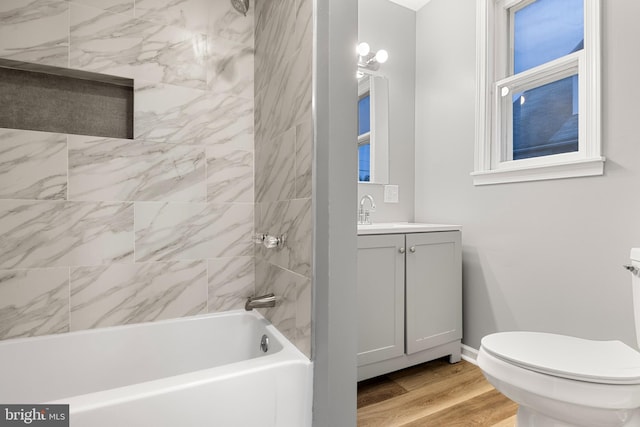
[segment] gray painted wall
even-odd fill
[[[376,201],[377,209],[372,215],[373,222],[404,221],[413,220],[414,208],[414,180],[413,159],[414,155],[415,81],[415,38],[416,12],[386,0],[358,0],[358,39],[369,43],[373,50],[386,49],[389,53],[389,60],[381,66],[379,71],[389,79],[390,183],[399,185],[399,203],[383,203],[383,186],[376,184],[358,184],[358,200],[365,194],[371,194]]]
[[[640,146],[638,142],[637,119],[640,115],[640,88],[635,83],[640,57],[634,54],[640,33],[635,17],[640,16],[640,3],[634,0],[603,1],[603,64],[603,153],[607,158],[604,176],[596,177],[474,187],[469,173],[473,170],[474,144],[475,49],[475,2],[471,0],[433,0],[417,13],[416,194],[416,219],[437,222],[455,222],[463,225],[464,343],[477,349],[484,334],[509,330],[533,330],[567,334],[592,339],[618,339],[635,346],[631,299],[630,277],[621,267],[628,259],[630,247],[640,245],[638,184],[640,179]]]
[[[356,81],[353,77],[357,26],[357,0],[315,0],[315,23],[316,33],[313,90],[314,104],[314,140],[313,203],[314,219],[313,314],[312,329],[314,369],[313,420],[314,427],[356,426],[356,313],[356,258],[357,244],[352,202],[356,196],[356,184],[353,167],[356,163],[356,151],[350,148],[356,139]]]

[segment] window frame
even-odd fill
[[[477,56],[476,133],[474,170],[472,174],[474,185],[482,185],[600,175],[604,173],[605,158],[601,155],[600,22],[600,0],[584,0],[584,49],[513,75],[512,13],[530,4],[535,0],[479,0],[477,14]],[[578,74],[579,151],[513,160],[502,160],[505,149],[512,137],[512,121],[508,114],[511,108],[501,95],[502,88],[513,84],[539,86],[574,74]]]

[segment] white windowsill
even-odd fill
[[[471,173],[474,185],[488,185],[504,183],[522,182],[544,180],[603,175],[605,158],[603,157],[595,157],[588,159],[563,163],[510,168],[506,169],[483,171],[478,171]]]

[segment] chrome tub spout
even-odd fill
[[[245,306],[245,310],[250,311],[255,308],[262,308],[275,307],[276,303],[276,298],[273,292],[265,295],[252,297],[247,298]]]

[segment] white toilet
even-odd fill
[[[619,341],[594,341],[554,334],[531,332],[505,332],[485,336],[482,340],[477,361],[485,376],[496,389],[519,405],[517,420],[517,427],[575,427],[640,426],[640,353]],[[640,344],[640,248],[631,249],[633,297],[637,336]]]

